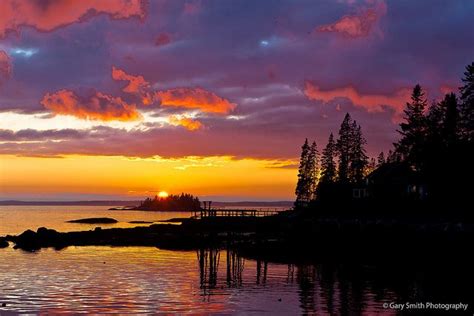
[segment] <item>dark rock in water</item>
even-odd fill
[[[108,218],[104,217],[105,218],[87,218],[74,220],[66,221],[69,223],[74,223],[93,224],[113,224],[118,222],[118,221],[112,218]]]
[[[34,251],[46,246],[47,247],[54,247],[58,249],[64,248],[65,244],[60,233],[52,229],[48,229],[44,227],[42,227],[37,230],[36,234],[33,230],[28,230],[16,237],[12,237],[15,244],[14,248],[17,249],[19,248],[28,251]]]
[[[93,230],[96,232],[99,232],[103,229],[101,227],[97,227]]]
[[[40,227],[37,231],[37,237],[43,239],[51,239],[56,237],[60,234],[58,232],[52,229],[48,229],[44,227]]]
[[[9,247],[9,244],[4,238],[0,238],[0,248],[5,248]]]
[[[16,249],[19,248],[24,250],[31,251],[37,250],[41,248],[41,244],[39,242],[39,238],[37,238],[37,233],[31,230],[27,230],[18,236],[17,237],[15,241],[16,244],[14,248]]]
[[[7,304],[6,303],[2,303],[1,307],[2,305],[2,307],[6,307]]]

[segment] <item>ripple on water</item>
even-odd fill
[[[131,313],[152,313],[158,311],[169,313],[201,312],[230,313],[234,312],[247,313],[297,314],[303,313],[341,311],[341,283],[336,282],[328,283],[321,274],[317,266],[273,264],[267,264],[233,256],[227,257],[225,251],[221,251],[215,266],[208,261],[200,261],[196,251],[169,251],[148,247],[70,247],[60,251],[46,249],[33,253],[18,251],[9,248],[0,250],[0,302],[7,303],[6,311],[26,313],[56,313],[60,312],[79,313],[103,313],[108,312]],[[360,298],[349,293],[348,300],[352,303],[359,299],[363,300],[362,308],[372,311],[380,310],[381,300],[393,298],[393,294],[383,297],[375,297],[368,288]],[[203,251],[200,255],[210,256],[209,252]],[[234,258],[233,262],[227,263],[227,258]]]

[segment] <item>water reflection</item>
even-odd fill
[[[205,248],[197,250],[197,260],[199,264],[200,286],[201,291],[202,289],[202,296],[210,300],[210,293],[209,289],[214,289],[217,284],[217,274],[219,265],[220,257],[220,249]]]
[[[207,302],[212,302],[213,295],[218,295],[223,288],[239,288],[272,292],[278,290],[274,287],[282,287],[293,290],[297,295],[297,309],[304,314],[326,313],[331,314],[346,314],[380,310],[383,302],[397,299],[396,295],[388,290],[378,291],[367,288],[361,278],[353,277],[357,275],[363,275],[362,271],[352,270],[347,270],[345,266],[341,266],[330,264],[287,264],[284,271],[284,265],[270,264],[266,261],[261,259],[247,261],[251,263],[246,267],[246,260],[235,251],[231,249],[204,248],[197,250],[197,259],[199,266],[199,273],[201,296],[205,298]],[[220,265],[224,265],[225,276],[220,273],[219,269]],[[272,277],[270,284],[266,284],[268,275]],[[283,301],[280,296],[272,304]],[[275,283],[273,279],[277,274],[279,283]]]
[[[387,310],[382,307],[385,302],[429,301],[440,302],[467,302],[471,300],[469,288],[473,283],[473,272],[468,264],[453,263],[449,266],[432,262],[428,265],[389,263],[370,265],[351,263],[343,264],[325,263],[321,264],[303,263],[286,264],[269,262],[262,258],[254,259],[244,258],[231,249],[202,248],[196,251],[167,251],[148,247],[70,247],[60,251],[45,249],[33,254],[10,249],[0,249],[0,315],[4,312],[29,313],[104,313],[108,312],[129,313],[178,313],[257,314],[261,313],[280,314],[396,314],[396,310]],[[1,308],[3,301],[8,305]]]
[[[267,261],[263,261],[259,259],[257,259],[256,265],[257,263],[256,280],[256,284],[258,285],[260,284],[265,285],[266,283],[267,275],[268,263]],[[262,270],[262,263],[263,265],[263,273]]]

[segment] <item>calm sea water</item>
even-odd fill
[[[344,284],[333,283],[328,287],[316,266],[298,266],[258,262],[238,257],[230,252],[206,250],[185,252],[181,251],[167,251],[149,247],[70,247],[61,251],[48,249],[33,253],[29,253],[7,249],[0,250],[0,303],[7,303],[0,311],[28,313],[102,313],[107,312],[130,313],[214,313],[219,314],[242,313],[298,314],[308,312],[340,313],[342,308],[350,307],[342,300],[361,301],[350,308],[371,313],[381,309],[382,302],[394,300],[397,296],[388,290],[380,297],[363,288],[358,297],[350,297],[348,293],[342,293]]]
[[[0,236],[11,234],[18,234],[28,229],[36,230],[40,227],[45,227],[64,232],[70,231],[89,230],[99,226],[105,228],[117,228],[132,227],[151,224],[138,224],[128,223],[131,221],[143,221],[152,222],[179,217],[188,217],[192,214],[188,212],[156,212],[134,211],[116,211],[108,210],[109,206],[0,206]],[[115,224],[89,224],[67,223],[67,221],[83,218],[89,218],[91,217],[108,217],[116,219],[119,222]]]
[[[342,315],[373,314],[395,315],[401,311],[384,308],[384,304],[414,302],[465,303],[472,299],[469,289],[474,281],[470,265],[456,262],[455,267],[435,262],[422,264],[412,261],[371,265],[352,263],[341,264],[275,263],[241,257],[231,250],[203,249],[195,251],[175,251],[163,250],[152,247],[69,247],[62,250],[45,249],[32,253],[10,248],[0,249],[0,315],[11,313],[103,313],[112,312],[124,314],[154,313],[177,314],[243,314],[294,315],[301,314]],[[1,234],[20,232],[27,228],[46,226],[61,230],[84,229],[87,225],[73,226],[63,223],[65,219],[95,216],[111,216],[121,221],[116,227],[125,227],[130,220],[154,220],[181,215],[176,213],[121,212],[107,211],[102,207],[20,207],[2,208],[0,219]],[[425,314],[422,310],[416,314]]]

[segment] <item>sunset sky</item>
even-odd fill
[[[418,82],[426,89],[429,100],[439,99],[444,93],[457,90],[465,65],[474,61],[474,1],[385,1],[381,0],[281,1],[209,1],[72,0],[42,1],[1,0],[0,5],[0,199],[46,200],[137,199],[163,191],[174,193],[185,192],[217,200],[293,200],[300,146],[306,137],[316,140],[320,149],[324,147],[330,132],[336,133],[346,111],[359,122],[368,141],[367,149],[370,157],[389,149],[397,137],[396,129],[411,88]]]

